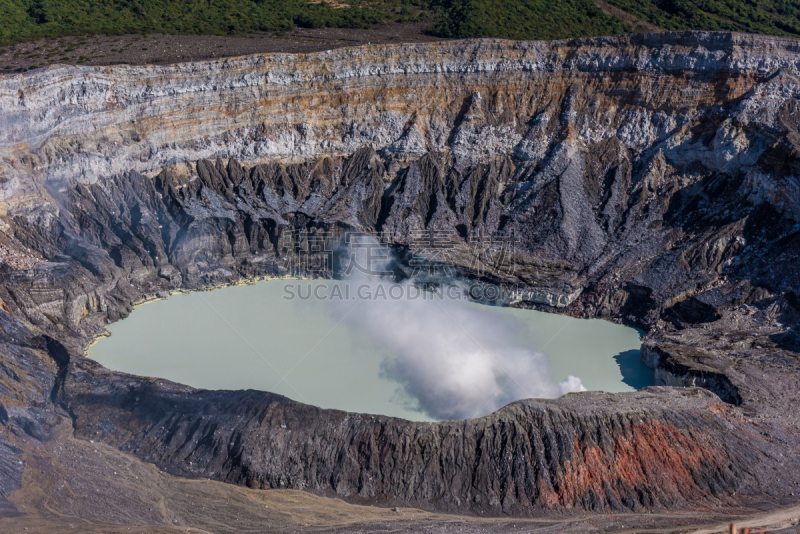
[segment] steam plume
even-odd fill
[[[368,333],[375,343],[387,349],[394,357],[384,362],[383,369],[386,376],[398,382],[417,404],[414,408],[438,419],[461,419],[487,415],[511,402],[525,398],[554,398],[570,392],[585,391],[579,378],[572,376],[556,384],[549,375],[547,356],[515,342],[515,329],[523,326],[509,318],[499,318],[485,307],[460,298],[451,298],[446,293],[433,296],[423,293],[410,281],[398,285],[384,279],[355,272],[347,281],[359,302],[342,304],[338,308],[342,320]]]

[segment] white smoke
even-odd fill
[[[561,383],[555,383],[549,374],[547,356],[516,342],[515,329],[522,326],[506,316],[501,319],[482,306],[447,292],[422,294],[412,280],[397,285],[388,280],[355,272],[347,281],[357,302],[340,303],[337,308],[342,321],[366,332],[376,344],[388,350],[394,357],[384,362],[384,373],[402,386],[405,391],[417,404],[414,408],[436,419],[462,419],[487,415],[516,400],[527,398],[554,398],[570,392],[585,391],[580,379],[571,375]]]

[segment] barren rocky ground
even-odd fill
[[[689,530],[700,524],[718,529],[732,516],[791,530],[800,494],[798,392],[800,199],[798,152],[800,137],[800,44],[794,40],[719,33],[687,32],[541,43],[488,40],[367,46],[300,55],[268,54],[165,66],[65,66],[0,77],[0,366],[1,490],[5,526],[46,529],[67,523],[89,532],[127,528],[231,530],[234,513],[256,530],[274,529],[570,531]],[[524,289],[519,306],[620,322],[645,329],[643,360],[654,369],[659,386],[628,394],[580,393],[554,400],[524,399],[483,418],[432,424],[315,408],[263,391],[214,392],[112,372],[83,357],[85,344],[142,299],[287,273],[287,260],[302,254],[321,231],[335,242],[350,230],[378,234],[402,256],[413,251],[419,231],[451,236],[448,260],[462,278]],[[514,244],[512,256],[474,246],[482,240]],[[204,503],[216,500],[215,512],[203,513]]]
[[[373,43],[429,42],[442,40],[424,33],[425,26],[420,24],[401,24],[397,23],[365,30],[333,28],[308,29],[296,27],[291,31],[282,34],[266,33],[237,36],[187,35],[166,35],[160,34],[111,36],[107,35],[68,36],[60,38],[46,39],[0,47],[0,73],[12,73],[58,65],[169,64],[263,53],[308,53]]]

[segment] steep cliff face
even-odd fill
[[[706,107],[738,99],[760,79],[797,67],[796,41],[719,33],[682,33],[554,42],[458,41],[429,44],[360,47],[313,54],[275,54],[160,67],[51,67],[23,75],[4,77],[0,86],[0,105],[4,111],[0,131],[4,179],[22,183],[26,174],[62,182],[89,181],[134,169],[142,172],[182,161],[231,156],[243,162],[302,161],[325,155],[349,155],[365,145],[383,148],[387,154],[421,155],[429,151],[450,152],[466,161],[505,154],[526,161],[540,160],[567,123],[573,126],[576,141],[591,144],[616,136],[628,149],[639,150],[665,140]],[[734,147],[735,127],[728,138],[720,137],[711,158],[715,167],[733,167],[741,162],[725,155],[741,152]]]
[[[303,489],[365,502],[411,504],[444,511],[524,515],[546,510],[623,510],[732,504],[790,494],[798,482],[798,420],[793,408],[798,379],[800,175],[800,46],[797,41],[714,33],[677,33],[548,43],[473,41],[357,48],[310,55],[271,55],[165,67],[54,68],[0,80],[0,248],[0,316],[16,329],[2,327],[1,415],[20,405],[17,420],[3,414],[2,423],[13,432],[46,435],[59,413],[71,416],[77,436],[100,439],[173,472],[259,487]],[[81,357],[86,342],[143,297],[234,282],[243,278],[287,273],[298,253],[322,233],[335,242],[350,229],[378,234],[402,256],[417,252],[420,232],[434,232],[450,243],[446,260],[459,276],[523,289],[520,306],[627,322],[647,329],[644,356],[663,385],[705,389],[654,388],[631,395],[579,394],[548,402],[520,401],[484,419],[431,424],[321,410],[264,392],[204,392],[110,372]],[[14,369],[37,369],[35,384]],[[501,255],[488,244],[509,245]]]

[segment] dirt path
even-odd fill
[[[776,531],[793,527],[800,527],[800,506],[793,506],[791,507],[772,511],[756,516],[745,519],[735,521],[736,527],[740,529],[745,528],[750,528],[756,530]],[[712,534],[725,532],[729,532],[730,522],[726,522],[706,528],[692,532],[692,534]],[[800,533],[800,528],[796,531]]]

